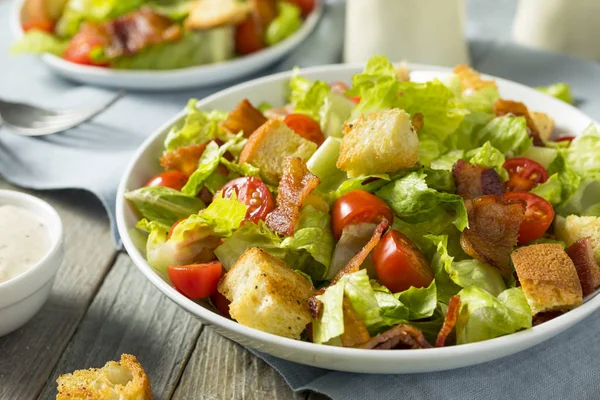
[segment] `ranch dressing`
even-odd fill
[[[2,205],[0,208],[0,283],[7,281],[23,273],[38,263],[47,253],[50,247],[50,237],[47,229],[42,220],[35,214],[23,208],[11,205]]]

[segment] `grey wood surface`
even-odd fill
[[[157,400],[208,399],[299,399],[322,400],[327,397],[308,393],[294,394],[275,370],[240,346],[222,337],[196,320],[161,294],[136,268],[126,253],[117,253],[111,239],[106,215],[95,197],[80,191],[35,192],[26,191],[47,201],[57,209],[64,223],[66,256],[55,282],[50,299],[33,320],[20,329],[0,339],[0,400],[54,399],[56,392],[56,379],[58,375],[78,369],[103,366],[107,361],[119,359],[122,353],[133,353],[140,361],[149,377]],[[15,188],[0,178],[0,190]]]

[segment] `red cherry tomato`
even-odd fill
[[[179,171],[172,170],[159,174],[152,178],[147,182],[145,186],[162,186],[171,188],[180,191],[187,182],[188,178],[186,175]]]
[[[258,177],[241,177],[231,181],[221,188],[217,194],[222,193],[225,198],[230,198],[235,191],[238,199],[248,207],[245,221],[251,221],[255,223],[265,219],[268,214],[275,208],[275,203],[272,195],[266,185]]]
[[[570,144],[575,138],[575,136],[569,135],[563,135],[554,139],[554,142],[568,141]]]
[[[343,230],[346,226],[361,223],[378,223],[384,218],[388,220],[391,226],[393,219],[393,212],[383,200],[368,192],[361,190],[354,190],[344,195],[337,199],[333,207],[332,214],[332,228],[335,236],[339,241]]]
[[[66,50],[63,55],[63,58],[71,62],[84,65],[103,66],[108,66],[108,63],[104,62],[102,63],[92,60],[91,56],[91,52],[96,49],[105,47],[108,39],[104,35],[103,31],[96,25],[90,24],[85,24],[75,36],[71,40]]]
[[[168,275],[173,285],[180,293],[193,300],[204,298],[212,295],[217,292],[217,286],[222,274],[222,264],[217,261],[201,264],[194,264],[183,266],[172,266],[168,267]]]
[[[229,311],[229,306],[231,302],[223,295],[219,292],[217,290],[217,292],[210,296],[213,303],[220,313],[221,315],[226,316],[226,317],[231,319],[231,317]]]
[[[527,204],[525,215],[519,229],[518,244],[521,245],[526,244],[541,237],[546,231],[552,223],[555,213],[551,204],[543,198],[532,193],[524,192],[511,192],[503,194],[506,199],[519,199],[524,200]]]
[[[506,191],[523,192],[529,191],[540,184],[546,182],[549,176],[548,173],[544,167],[538,163],[530,159],[522,157],[507,159],[503,166],[508,171],[509,179],[505,184]]]
[[[300,136],[317,144],[317,145],[321,145],[325,139],[320,127],[319,123],[308,116],[301,114],[291,114],[285,117],[284,122],[285,124]]]
[[[238,54],[245,55],[259,51],[265,47],[262,30],[255,19],[251,16],[250,16],[236,27],[235,34],[235,49]]]
[[[397,230],[393,230],[385,234],[373,251],[373,260],[377,273],[380,282],[394,293],[400,292],[408,289],[412,286],[417,288],[426,287],[433,281],[434,275],[427,259],[424,255],[410,239]]]
[[[287,0],[288,2],[296,5],[301,9],[301,13],[303,17],[305,17],[312,12],[315,6],[315,1],[317,0]]]

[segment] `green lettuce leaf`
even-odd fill
[[[330,92],[319,111],[320,117],[320,123],[321,129],[325,137],[343,137],[342,129],[345,121],[349,119],[355,106],[355,103],[343,95],[334,92]]]
[[[344,333],[343,304],[344,291],[346,282],[342,281],[335,284],[326,289],[325,293],[315,297],[323,303],[323,310],[321,318],[312,321],[313,333],[313,342],[320,344],[325,343],[335,345],[341,344],[331,340],[337,338]]]
[[[484,143],[489,141],[492,146],[504,154],[518,154],[523,152],[532,145],[532,139],[529,137],[526,122],[524,117],[502,116],[493,119],[480,130],[478,134],[480,143]]]
[[[220,163],[224,165],[230,172],[231,178],[236,178],[241,176],[252,177],[260,177],[260,169],[251,165],[252,164],[244,163],[241,164],[229,161],[221,156]]]
[[[200,210],[205,208],[205,204],[198,198],[186,195],[179,191],[167,187],[155,186],[150,187],[145,187],[126,193],[125,198],[133,203],[133,204],[143,217],[150,221],[161,223],[170,227],[173,224],[180,219],[187,218],[189,215],[198,213]]]
[[[297,5],[286,2],[279,2],[279,15],[268,25],[265,36],[267,44],[271,46],[284,40],[293,34],[302,26],[301,11]]]
[[[455,132],[448,137],[444,143],[450,150],[460,150],[467,151],[480,146],[478,132],[494,118],[494,114],[482,112],[473,111],[466,115]]]
[[[531,192],[545,199],[555,207],[563,201],[562,194],[562,185],[560,181],[558,172],[550,176],[546,182],[539,185],[531,190]]]
[[[374,192],[381,188],[390,182],[390,176],[387,174],[375,174],[373,175],[363,175],[353,178],[349,178],[342,182],[333,194],[333,198],[338,198],[351,191],[356,190],[362,190],[370,192]]]
[[[456,214],[455,218],[453,222],[458,229],[462,231],[468,226],[468,221],[465,204],[461,197],[450,193],[439,192],[428,187],[426,181],[426,175],[424,171],[413,172],[395,181],[388,184],[377,191],[376,194],[390,206],[397,216],[411,223],[422,222],[430,218],[432,210],[441,207],[447,210],[453,210]]]
[[[493,104],[501,98],[498,91],[495,86],[486,86],[486,87],[462,96],[462,102],[465,108],[472,112],[474,112],[493,115]]]
[[[568,167],[565,159],[562,153],[558,153],[549,165],[547,169],[550,176],[547,182],[540,184],[532,190],[532,193],[539,195],[544,198],[556,207],[560,207],[566,203],[575,193],[581,184],[581,178]]]
[[[460,311],[456,326],[457,344],[463,344],[487,340],[532,327],[532,314],[526,298],[521,288],[513,288],[503,291],[497,298],[488,292],[475,286],[471,286],[461,290],[459,294],[461,301]]]
[[[394,66],[385,56],[375,56],[368,60],[363,72],[353,76],[353,87],[345,94],[349,96],[359,96],[361,100],[352,113],[352,118],[359,116],[361,114],[373,111],[392,108],[399,90],[399,84]]]
[[[418,160],[419,164],[427,166],[437,159],[448,150],[447,146],[445,145],[438,139],[432,135],[421,134],[419,138]]]
[[[169,229],[170,231],[170,226],[156,221],[149,221],[145,218],[136,223],[136,228],[148,233],[148,236],[146,242],[146,256],[149,261],[150,265],[153,265],[150,261],[153,257],[153,254],[159,250],[164,245],[167,240]],[[154,268],[164,279],[168,278],[167,269],[168,265],[166,266],[163,265],[162,268]]]
[[[436,309],[437,303],[437,291],[435,279],[428,287],[420,288],[411,287],[404,291],[396,294],[398,299],[409,311],[407,319],[410,320],[417,320],[431,317]]]
[[[380,314],[380,305],[376,297],[366,270],[363,269],[359,271],[348,275],[343,278],[344,282],[344,292],[357,315],[365,324],[370,333],[376,332],[383,325],[383,320]]]
[[[186,107],[187,114],[183,123],[175,126],[168,134],[165,140],[165,151],[169,152],[181,147],[208,142],[218,137],[218,123],[226,119],[227,113],[216,111],[207,112],[201,111],[196,107],[198,99],[190,99]]]
[[[346,173],[338,169],[336,165],[340,153],[341,139],[333,137],[328,137],[307,162],[307,169],[321,180],[318,189],[326,193],[338,188],[341,183],[346,180]]]
[[[38,54],[47,53],[62,56],[65,50],[68,45],[68,41],[59,38],[49,33],[38,30],[30,30],[20,39],[12,45],[10,50],[11,54],[21,54],[25,53]]]
[[[484,166],[488,168],[493,168],[503,180],[508,180],[508,173],[503,166],[505,159],[504,155],[497,149],[493,147],[489,141],[487,141],[480,147],[467,152],[466,157],[470,163]]]
[[[600,181],[588,178],[583,180],[575,192],[557,211],[558,214],[565,216],[573,214],[583,216],[600,216]]]
[[[304,98],[312,86],[314,82],[304,77],[300,76],[300,70],[297,66],[293,70],[293,75],[289,83],[289,90],[288,101],[293,104],[296,104]]]
[[[202,188],[209,177],[214,173],[220,162],[223,156],[236,141],[236,138],[220,146],[215,141],[211,141],[207,146],[199,161],[198,167],[192,174],[185,185],[182,189],[182,192],[190,196],[196,196]],[[222,187],[217,185],[217,189]]]
[[[526,150],[519,155],[519,157],[525,157],[537,162],[545,168],[548,169],[553,160],[555,159],[558,154],[558,150],[554,148],[547,147],[531,146]]]
[[[567,83],[562,82],[558,83],[543,87],[537,87],[536,89],[551,96],[552,96],[569,104],[573,104],[574,100],[572,95],[570,86]]]
[[[453,262],[447,272],[454,283],[463,288],[474,286],[485,290],[494,296],[497,296],[506,289],[506,285],[498,269],[477,260],[464,260],[457,262]]]
[[[331,89],[328,84],[322,81],[316,81],[311,86],[307,92],[302,97],[298,97],[293,112],[307,115],[319,123],[321,120],[321,108],[324,106],[326,98],[330,95]]]
[[[430,164],[430,168],[434,169],[452,171],[454,166],[458,160],[463,159],[466,153],[462,150],[451,150],[445,154],[433,160]]]
[[[436,250],[431,259],[431,266],[434,273],[437,293],[438,302],[448,304],[450,297],[451,297],[459,292],[460,288],[457,284],[452,281],[447,271],[452,269],[453,257],[448,254],[448,236],[444,235],[426,235],[425,238],[430,240],[436,247]]]
[[[593,122],[584,132],[573,140],[568,148],[564,150],[568,166],[576,173],[583,178],[588,178],[600,180],[600,134]]]

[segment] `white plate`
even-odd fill
[[[186,115],[182,112],[156,131],[137,151],[120,184],[117,196],[117,221],[119,231],[126,249],[139,269],[156,287],[177,304],[206,323],[211,325],[221,334],[241,344],[287,360],[328,369],[366,373],[404,373],[427,372],[457,368],[477,364],[513,354],[545,341],[577,323],[600,307],[600,296],[596,296],[581,306],[555,319],[530,329],[506,336],[478,343],[422,350],[366,350],[326,346],[284,338],[243,326],[221,316],[204,306],[186,298],[157,275],[147,263],[140,250],[136,248],[128,232],[137,222],[136,214],[124,197],[125,191],[143,186],[148,179],[161,171],[158,160],[163,148],[163,141],[171,127]],[[590,118],[567,104],[520,84],[494,77],[504,98],[523,101],[533,110],[546,112],[555,118],[557,127],[573,133],[582,132],[591,122]],[[247,98],[255,104],[265,101],[275,105],[284,104],[283,92],[292,72],[285,72],[248,82],[217,93],[199,102],[199,107],[206,110],[214,109],[231,110],[242,98]],[[351,77],[362,70],[362,65],[334,65],[305,69],[301,75],[314,80],[351,82]],[[423,66],[413,66],[412,80],[423,81],[446,75],[451,71],[443,68]]]
[[[286,56],[302,43],[315,28],[322,14],[323,8],[322,1],[318,1],[315,9],[306,19],[301,27],[295,34],[283,41],[258,52],[224,62],[180,69],[155,71],[151,70],[120,70],[81,65],[66,61],[60,57],[49,54],[40,55],[43,62],[56,73],[70,80],[86,84],[132,90],[150,90],[154,91],[165,90],[188,89],[207,86],[212,86],[249,75],[267,67]],[[21,38],[24,34],[20,22],[20,11],[25,0],[17,0],[12,11],[11,24],[16,38]]]

